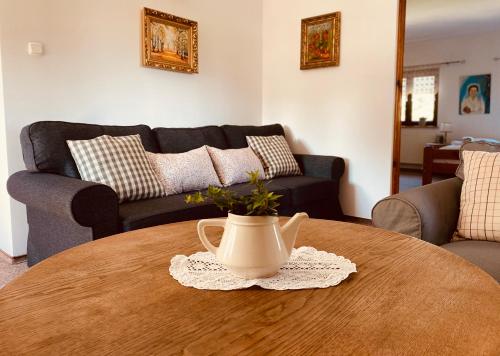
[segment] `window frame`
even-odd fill
[[[408,88],[408,83],[414,79],[412,78],[423,76],[434,76],[435,84],[433,119],[432,121],[426,121],[425,127],[438,127],[438,118],[439,96],[439,67],[424,67],[416,68],[404,68],[403,75],[403,80],[406,79],[406,88]],[[421,127],[419,121],[412,121],[412,101],[413,93],[406,90],[406,103],[402,96],[401,101],[401,105],[405,102],[405,107],[401,108],[400,120],[402,127]],[[405,114],[405,119],[403,122],[402,118],[403,110]]]

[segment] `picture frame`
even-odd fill
[[[170,14],[144,7],[142,19],[142,62],[143,66],[165,70],[188,73],[198,73],[198,25],[196,21],[186,19]]]
[[[300,70],[310,69],[333,66],[339,66],[340,62],[340,38],[341,12],[334,12],[328,14],[307,18],[301,20],[301,53]]]
[[[491,74],[481,74],[477,75],[467,75],[459,77],[459,115],[463,116],[480,115],[486,115],[490,114],[491,94]]]

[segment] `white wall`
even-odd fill
[[[261,124],[262,2],[245,0],[37,0],[0,0],[0,25],[5,103],[5,124],[0,122],[1,127],[6,129],[9,174],[24,168],[18,136],[22,127],[38,120],[58,120],[121,125],[144,123],[152,126],[181,127],[228,123],[239,124]],[[146,68],[140,65],[141,22],[140,13],[143,6],[153,8],[198,21],[199,29],[199,75],[190,75]],[[23,255],[26,251],[27,228],[24,205],[11,200],[11,217],[3,199],[6,174],[1,174],[2,224],[11,219],[13,232],[12,240],[6,226],[2,226],[0,248],[11,255]],[[26,54],[27,41],[42,41],[47,53],[40,57],[31,57]],[[0,144],[5,147],[5,141],[0,137]],[[5,152],[5,148],[0,146],[0,152]]]
[[[28,0],[0,0],[0,42],[2,53],[8,164],[8,174],[24,169],[18,137],[22,127],[37,120],[61,120],[107,124],[128,124],[145,123],[151,126],[197,126],[209,124],[253,124],[281,122],[292,137],[294,149],[298,152],[341,156],[346,159],[348,168],[341,187],[341,196],[345,213],[368,218],[372,205],[390,192],[396,45],[397,0],[358,0],[354,2],[335,0],[292,1],[280,0]],[[144,5],[198,21],[200,75],[190,75],[143,68],[140,64],[140,10]],[[341,67],[299,71],[300,19],[333,11],[342,11]],[[0,247],[13,256],[25,253],[27,229],[24,206],[10,199],[12,238]],[[40,57],[29,57],[25,50],[28,41],[44,42],[46,53]]]
[[[449,139],[459,139],[465,136],[500,138],[500,61],[493,61],[493,57],[500,57],[500,32],[492,32],[466,37],[457,37],[430,41],[413,42],[407,43],[405,47],[405,65],[409,66],[458,60],[466,60],[465,64],[445,65],[440,68],[438,122],[449,122],[453,124],[453,132],[448,135]],[[492,73],[491,95],[490,115],[459,115],[459,78],[464,75],[485,74]],[[422,163],[424,143],[433,141],[435,135],[440,133],[437,129],[420,128],[408,128],[402,130],[402,149],[401,154],[403,163]]]
[[[11,213],[10,200],[7,190],[3,187],[0,187],[0,250],[5,251],[12,251]],[[5,183],[8,177],[7,141],[6,132],[3,86],[2,65],[1,45],[0,47],[0,180],[1,184]]]
[[[294,140],[293,145],[296,152],[341,156],[346,159],[348,167],[341,188],[342,205],[346,214],[362,217],[369,217],[372,206],[380,199],[390,194],[395,77],[397,0],[362,0],[352,1],[330,0],[274,0],[264,2],[263,35],[263,123],[280,122],[286,125]],[[341,35],[340,66],[303,71],[299,69],[301,19],[341,10]]]

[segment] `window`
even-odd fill
[[[402,85],[401,116],[401,121],[404,126],[415,126],[420,125],[420,121],[423,121],[422,125],[429,126],[437,126],[438,89],[439,77],[439,68],[423,68],[418,69],[405,69]]]

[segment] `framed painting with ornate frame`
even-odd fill
[[[309,69],[339,65],[340,45],[340,24],[341,20],[340,11],[328,14],[302,19],[301,26],[301,58],[300,69]]]
[[[197,22],[148,8],[143,9],[143,17],[142,57],[144,66],[166,70],[189,73],[198,73],[198,26]]]

